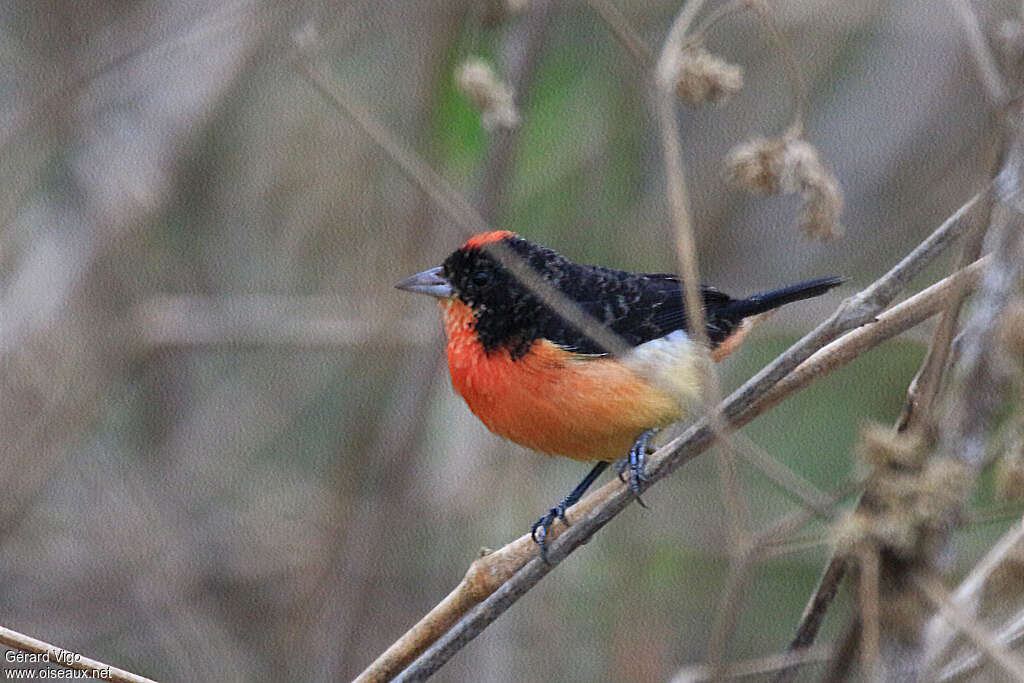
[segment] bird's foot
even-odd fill
[[[552,508],[531,526],[531,538],[538,545],[542,559],[547,563],[548,539],[550,530],[556,520],[561,520],[566,526],[570,525],[565,513],[567,507],[564,501]]]
[[[649,429],[641,434],[630,450],[626,458],[622,459],[618,465],[618,474],[620,481],[628,484],[631,491],[636,495],[638,503],[643,507],[647,507],[639,496],[646,487],[649,480],[646,473],[646,460],[651,440],[657,433],[657,429]],[[628,470],[629,474],[628,482],[625,475]]]
[[[556,506],[552,508],[531,527],[531,538],[539,546],[541,558],[547,563],[548,542],[550,530],[555,521],[560,519],[568,528],[569,522],[565,514],[569,507],[577,503],[587,490],[609,464],[606,462],[598,462],[581,482]]]

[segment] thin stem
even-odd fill
[[[25,652],[42,655],[47,654],[50,664],[77,670],[92,672],[95,678],[123,683],[155,683],[153,680],[133,673],[86,657],[4,627],[0,626],[0,644]]]
[[[915,574],[912,578],[915,586],[938,610],[942,616],[959,631],[972,640],[977,647],[1016,681],[1024,680],[1024,661],[1014,654],[989,631],[953,603],[948,592],[938,581],[933,578]]]
[[[586,0],[592,9],[602,18],[614,35],[623,45],[639,65],[645,70],[653,69],[654,64],[654,57],[650,48],[638,34],[618,8],[608,0]]]
[[[553,526],[553,534],[558,536],[550,545],[547,564],[540,560],[532,550],[519,553],[516,558],[533,558],[515,573],[501,574],[500,586],[440,637],[397,680],[421,680],[435,671],[534,586],[571,552],[584,543],[634,499],[628,488],[613,480],[575,506],[580,517],[574,517],[572,527]],[[722,414],[733,415],[731,427],[742,426],[792,393],[850,359],[939,311],[954,288],[973,286],[985,262],[983,258],[971,267],[935,285],[880,316],[876,324],[854,332],[835,342],[830,352],[808,362],[801,370],[799,381],[788,382],[778,391],[767,395],[774,384],[762,379],[751,389],[752,380],[731,395],[722,405]],[[651,456],[649,474],[653,484],[707,449],[715,439],[713,431],[705,418]],[[440,605],[413,630],[441,619],[455,621]],[[394,659],[402,648],[397,643],[377,660],[384,664]],[[510,550],[530,543],[528,534],[505,546]],[[849,355],[843,352],[845,342],[858,350]],[[783,357],[801,346],[799,341]],[[458,605],[468,604],[460,599]],[[361,680],[377,680],[369,677]]]
[[[997,111],[1005,107],[1009,101],[1009,91],[1000,72],[995,59],[983,34],[976,15],[967,0],[949,0],[963,28],[970,52],[974,60],[991,107]]]

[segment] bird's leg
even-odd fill
[[[609,463],[605,462],[598,462],[578,485],[556,506],[552,508],[531,527],[531,537],[540,548],[541,555],[545,562],[547,561],[547,541],[548,531],[556,519],[561,519],[568,527],[569,523],[565,514],[566,510],[578,501],[593,483],[607,467]]]
[[[646,471],[646,457],[652,440],[659,430],[655,429],[649,429],[642,433],[630,449],[628,456],[621,461],[617,467],[620,481],[627,483],[624,474],[628,468],[630,474],[628,483],[631,490],[637,497],[637,502],[643,507],[647,507],[639,497],[647,480]]]

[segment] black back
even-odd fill
[[[597,322],[603,324],[629,346],[635,346],[688,327],[680,279],[667,274],[640,274],[602,267],[576,264],[547,248],[513,235],[500,243]],[[544,338],[579,354],[602,354],[605,350],[584,333],[564,320],[507,271],[489,251],[493,246],[465,247],[451,254],[443,263],[443,273],[450,281],[458,297],[472,309],[476,318],[475,329],[486,351],[505,348],[515,357],[523,355],[536,340]],[[831,278],[762,294],[738,301],[711,287],[701,286],[700,290],[705,308],[706,330],[713,347],[727,338],[744,318],[798,299],[815,296],[840,283],[839,279]]]

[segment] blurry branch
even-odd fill
[[[887,273],[857,294],[843,301],[833,314],[740,387],[727,401],[726,417],[732,419],[738,413],[815,352],[843,332],[874,321],[876,315],[886,307],[906,285],[936,257],[961,237],[968,224],[968,217],[980,198],[980,193],[968,201]]]
[[[536,70],[536,66],[545,45],[545,36],[556,4],[550,0],[533,2],[527,15],[520,20],[511,22],[503,41],[503,71],[513,92],[519,96],[527,90]],[[521,138],[521,126],[508,128],[499,126],[490,132],[488,149],[481,166],[481,179],[476,195],[477,208],[481,214],[480,227],[500,210],[502,197],[507,185],[511,163]],[[426,408],[433,395],[428,389],[437,375],[436,371],[418,382],[406,382],[397,400],[402,402],[398,410],[387,410],[384,414],[402,416],[406,418],[389,419],[380,430],[379,441],[370,452],[390,449],[396,452],[407,450],[414,442],[415,433],[424,428]],[[363,576],[364,583],[373,580],[374,572],[366,564],[372,553],[368,551],[346,561],[359,564],[358,571],[347,570],[343,575]],[[364,504],[365,510],[360,510],[359,519],[381,518],[392,511],[391,507],[383,508],[377,495]],[[383,477],[397,496],[407,489],[401,479],[413,472],[410,467]],[[373,525],[357,525],[362,547],[370,548],[376,529]],[[346,615],[351,632],[360,627],[359,615]],[[345,556],[352,546],[339,540],[339,552]],[[437,315],[432,310],[429,318],[433,329],[437,329]],[[420,248],[426,257],[435,244],[426,244]],[[424,335],[412,333],[407,339],[423,339]],[[423,196],[432,200],[434,192],[425,192]],[[413,358],[413,364],[427,360]],[[336,638],[336,629],[327,632]],[[444,188],[438,187],[435,191],[444,192]],[[338,660],[345,660],[342,652]],[[439,370],[443,364],[434,364]],[[325,647],[332,647],[325,640]]]
[[[125,362],[124,345],[110,343],[111,315],[138,293],[138,262],[127,265],[179,186],[181,173],[195,158],[193,144],[223,109],[223,97],[234,89],[263,37],[263,27],[246,12],[232,13],[222,21],[224,5],[212,17],[205,2],[125,4],[113,12],[47,11],[24,26],[31,33],[43,27],[52,44],[38,43],[38,62],[29,81],[17,87],[29,94],[65,74],[55,105],[36,104],[28,114],[54,129],[47,138],[48,180],[5,234],[4,286],[0,296],[0,366],[12,372],[0,373],[0,477],[6,488],[0,503],[0,534],[22,533],[31,538],[45,536],[45,529],[26,527],[34,496],[70,470],[63,465],[71,455],[102,442],[103,401]],[[106,523],[107,507],[98,517],[89,513],[105,503],[138,493],[120,476],[103,482],[101,498],[88,498],[84,511],[63,521],[77,537],[96,532],[125,555],[105,556],[101,544],[89,543],[85,559],[107,569],[109,575],[74,597],[85,605],[116,582],[148,587],[139,594],[167,606],[174,619],[152,610],[146,626],[169,636],[146,654],[156,657],[163,648],[180,648],[189,655],[169,657],[182,679],[211,680],[236,658],[237,639],[211,638],[220,628],[175,589],[183,585],[163,575],[174,562],[147,562],[135,543],[116,543],[121,527]],[[62,603],[42,618],[94,621]],[[188,43],[167,42],[169,26],[181,27],[184,18],[197,30],[178,33]],[[58,580],[39,571],[28,583]],[[257,8],[248,0],[230,8]]]
[[[760,403],[767,408],[776,404],[786,396],[820,376],[851,360],[876,344],[878,336],[896,334],[890,327],[903,331],[947,307],[949,300],[962,298],[975,288],[990,258],[985,257],[901,303],[883,315],[873,324],[859,328],[824,347],[765,394]],[[846,559],[836,556],[829,563],[807,603],[795,636],[789,647],[789,651],[798,651],[812,645],[846,571]],[[799,663],[795,663],[790,667],[782,668],[776,681],[790,681]]]
[[[941,310],[950,297],[967,294],[976,287],[988,259],[983,259],[914,295],[878,317],[874,323],[856,329],[825,346],[767,392],[758,402],[758,407],[764,410],[774,406],[791,393],[807,385],[817,377],[832,371],[853,360],[882,341],[905,332]],[[759,534],[753,544],[762,552],[779,538],[791,535],[819,512],[815,506],[808,505],[807,509],[795,512],[783,518]],[[822,502],[824,506],[830,508],[862,486],[863,481],[853,480],[829,495]],[[838,581],[822,581],[823,585],[833,592],[831,596],[822,596],[822,600],[830,600],[838,586]],[[1019,508],[1000,510],[1003,515],[1019,513]]]
[[[941,616],[975,643],[979,650],[990,658],[1016,681],[1024,681],[1024,661],[1010,651],[989,631],[954,604],[944,586],[935,577],[916,574],[911,577],[915,586],[937,609]]]
[[[533,0],[525,16],[511,24],[503,39],[503,71],[520,107],[523,95],[532,80],[545,45],[545,38],[557,3],[553,0]],[[482,178],[477,195],[477,208],[482,217],[489,222],[495,222],[500,199],[507,184],[508,173],[520,135],[518,126],[513,128],[498,127],[490,134],[487,152],[482,168]]]
[[[677,97],[697,102],[723,97],[742,86],[742,72],[736,67],[720,62],[709,54],[697,59],[695,50],[700,47],[707,30],[722,18],[747,6],[733,2],[722,5],[694,29],[692,37],[687,35],[705,4],[700,0],[691,0],[682,6],[668,32],[655,68],[656,112],[662,140],[668,200],[681,268],[683,290],[689,333],[699,346],[708,346],[703,304],[699,290],[699,267],[676,112]],[[744,502],[735,454],[751,449],[737,447],[719,409],[720,391],[717,373],[710,367],[704,397],[707,407],[706,422],[722,445],[716,452],[716,463],[727,515],[730,565],[725,589],[711,629],[707,658],[711,670],[717,671],[724,657],[740,611],[734,608],[742,596],[755,549],[749,537],[749,512]],[[761,19],[771,30],[771,36],[786,56],[796,101],[796,122],[790,127],[797,135],[802,127],[804,90],[794,64],[766,8],[760,8]]]
[[[492,229],[479,213],[470,206],[449,183],[427,164],[402,147],[376,119],[343,88],[322,72],[320,67],[311,62],[299,61],[296,67],[325,99],[353,121],[397,164],[400,170],[464,231],[464,236]],[[517,255],[500,242],[487,244],[486,249],[523,284],[567,322],[578,328],[605,351],[612,353],[620,352],[628,348],[626,344],[596,319],[582,311],[553,286],[541,277]]]
[[[876,549],[864,547],[859,549],[858,556],[859,565],[858,608],[860,622],[862,626],[860,647],[861,655],[861,669],[863,678],[868,681],[876,681],[880,679],[880,643],[881,623],[879,599],[880,559]]]
[[[623,45],[645,72],[654,68],[654,57],[650,48],[638,34],[618,8],[609,0],[587,0],[587,4],[602,18],[614,35]]]
[[[303,348],[355,346],[367,343],[420,347],[437,327],[436,315],[424,316],[416,319],[381,322],[344,318],[331,312],[337,308],[332,300],[324,297],[263,296],[204,297],[167,295],[154,297],[134,306],[123,336],[135,340],[144,347],[215,345],[284,345]]]
[[[151,679],[114,667],[17,632],[0,626],[0,644],[25,652],[43,655],[48,655],[49,664],[77,670],[91,672],[96,679],[114,681],[118,683],[155,683]]]
[[[956,331],[959,311],[967,294],[973,289],[973,285],[951,291],[926,357],[909,388],[904,410],[898,425],[901,431],[907,429],[931,408],[942,385],[942,378]],[[813,643],[830,606],[846,573],[847,565],[845,557],[832,556],[806,606],[795,635],[789,647],[793,650],[804,648]],[[962,268],[968,265],[979,253],[984,232],[983,228],[990,212],[994,194],[990,186],[956,211],[936,233],[955,224],[958,233],[966,235],[958,264]],[[795,666],[781,672],[775,680],[779,683],[791,680],[797,670]],[[978,276],[975,263],[975,283]],[[785,381],[795,381],[788,377]]]
[[[45,35],[60,40],[60,49],[39,48],[39,63],[30,82],[17,85],[27,93],[42,88],[56,74],[80,74],[88,63],[101,63],[108,78],[86,79],[77,93],[62,90],[56,106],[36,106],[30,113],[44,122],[53,115],[55,132],[47,138],[48,181],[17,216],[5,242],[4,284],[0,299],[0,365],[8,372],[0,373],[0,477],[6,488],[0,503],[0,535],[23,531],[26,538],[46,535],[42,528],[17,529],[38,506],[28,503],[67,470],[65,460],[103,433],[96,428],[110,383],[124,363],[123,346],[109,343],[110,315],[134,295],[138,285],[122,258],[139,245],[139,238],[165,210],[182,169],[191,161],[192,144],[221,109],[222,97],[234,88],[262,34],[255,22],[210,22],[203,3],[155,3],[124,4],[115,12],[44,12]],[[189,655],[171,659],[183,678],[210,681],[236,655],[232,647],[213,648],[204,617],[178,594],[172,611],[195,627],[176,632],[173,642]],[[102,548],[91,542],[86,557],[111,571],[105,580],[148,586],[147,595],[165,594],[170,605],[174,582],[147,574],[134,544],[117,544],[118,551],[133,546],[128,556],[102,557]],[[197,17],[200,30],[190,37],[188,49],[154,50],[151,38],[180,16]],[[91,518],[87,510],[64,521],[80,538],[100,529],[106,539],[111,526]],[[43,617],[91,621],[63,603]],[[129,490],[120,478],[104,482],[102,491],[116,499]],[[76,592],[75,600],[89,601],[106,589],[105,584]],[[152,627],[167,633],[174,627],[152,614]],[[38,571],[28,583],[56,580]],[[28,20],[25,27],[30,33],[44,26]],[[166,561],[153,564],[154,574],[166,569]],[[46,643],[21,641],[33,647],[48,647]]]
[[[826,661],[833,656],[833,648],[829,646],[814,646],[803,650],[750,660],[723,664],[716,671],[705,665],[686,666],[680,669],[670,681],[670,683],[697,683],[701,681],[715,680],[717,675],[732,678],[751,677],[769,673],[797,663],[810,663]]]
[[[963,28],[970,52],[974,60],[991,107],[996,111],[1002,110],[1009,102],[1010,97],[1008,89],[1000,72],[995,58],[983,34],[976,15],[967,0],[949,0]]]
[[[806,508],[791,512],[779,518],[768,528],[758,533],[753,543],[760,559],[787,552],[786,547],[793,547],[800,543],[818,545],[818,535],[812,539],[802,538],[794,538],[796,533],[817,516],[817,511],[811,508]],[[829,506],[834,509],[844,499],[861,489],[864,481],[857,479],[852,479],[843,483],[830,492],[828,499]],[[822,541],[827,537],[821,536]]]
[[[930,465],[960,468],[958,484],[965,492],[964,497],[953,493],[938,501],[926,523],[914,529],[918,539],[909,553],[885,553],[883,567],[888,586],[884,600],[889,603],[907,602],[918,597],[909,593],[911,579],[918,575],[930,575],[949,562],[950,535],[963,524],[966,498],[986,460],[985,455],[989,429],[995,418],[1008,379],[997,337],[1007,306],[1020,282],[1024,252],[1024,194],[1021,189],[1024,166],[1024,141],[1018,133],[992,186],[996,203],[992,210],[985,245],[990,255],[969,320],[960,336],[959,361],[944,410],[928,420],[939,429],[939,443],[930,459]],[[922,636],[923,624],[911,623],[900,628],[891,623],[883,637],[885,668],[890,671],[908,671],[920,676],[929,660]],[[961,630],[971,628],[974,620],[962,610],[949,622]],[[977,640],[982,634],[973,629],[966,634]]]
[[[897,423],[897,431],[906,431],[921,423],[921,418],[931,414],[943,383],[958,325],[959,315],[966,297],[965,292],[952,298],[942,314],[939,324],[935,330],[925,358],[908,388],[903,411]],[[979,257],[994,200],[993,193],[988,193],[983,199],[983,204],[975,215],[974,224],[967,234],[956,267],[961,269]]]
[[[677,90],[682,78],[682,59],[687,33],[703,4],[702,0],[692,0],[684,5],[677,15],[664,42],[655,68],[656,98],[656,112],[661,135],[666,177],[666,189],[680,266],[688,333],[700,347],[709,347],[703,303],[699,289],[699,266],[676,114]],[[715,453],[718,476],[726,510],[729,547],[731,562],[726,594],[730,595],[741,589],[746,577],[745,562],[738,566],[749,547],[748,529],[750,525],[749,513],[742,497],[733,444],[726,439],[722,448]],[[721,392],[716,371],[710,366],[707,370],[706,388],[701,397],[707,409],[707,421],[721,439],[727,430],[718,410]],[[716,647],[727,638],[715,638],[724,630],[731,631],[732,623],[726,610],[718,610],[712,630],[710,662],[717,664]]]
[[[699,290],[699,271],[684,169],[682,161],[682,148],[676,121],[675,92],[680,76],[680,57],[683,51],[686,32],[703,4],[702,0],[689,0],[679,13],[670,29],[655,68],[658,91],[657,114],[662,139],[668,199],[680,260],[683,290],[689,333],[699,345],[709,346],[704,317],[704,309]]]
[[[712,673],[715,680],[720,680],[723,674],[721,673],[731,641],[742,612],[742,602],[745,594],[745,590],[753,569],[752,562],[755,556],[755,551],[750,545],[740,544],[738,551],[732,551],[724,585],[717,599],[717,607],[708,638],[705,660]]]
[[[997,336],[1012,294],[1020,285],[1024,269],[1024,190],[1024,139],[1018,131],[1003,168],[994,182],[998,196],[986,242],[992,253],[992,263],[985,273],[972,314],[963,331],[956,385],[942,421],[941,439],[936,455],[963,464],[974,477],[985,463],[986,438],[999,406],[1002,390],[1008,386],[1007,370],[1002,360]],[[1024,678],[1024,668],[1009,669],[1000,649],[992,650],[993,643],[981,632],[967,612],[956,606],[953,617],[939,604],[943,616],[972,639],[1007,670],[1023,672],[1017,678]],[[937,565],[949,542],[949,536],[962,520],[955,515],[953,524],[935,531],[928,553],[920,560],[927,567]],[[928,662],[929,653],[922,645],[912,655],[922,669]],[[994,550],[982,564],[976,576],[984,576],[986,568],[1001,556]],[[935,603],[934,592],[918,584]],[[1018,111],[1016,124],[1021,125],[1021,115]]]
[[[574,522],[567,528],[560,523],[552,527],[549,565],[537,558],[535,545],[528,533],[499,550],[475,561],[460,584],[424,618],[365,670],[358,681],[388,681],[430,644],[435,644],[401,676],[400,680],[421,680],[437,669],[550,571],[558,563],[628,505],[633,498],[627,488],[613,480],[568,511]],[[867,350],[909,328],[941,310],[951,293],[975,285],[985,262],[980,262],[936,284],[881,315],[875,323],[854,331],[821,350],[821,354],[801,365],[793,382],[783,382],[773,391],[774,380],[759,380],[753,388],[750,381],[723,403],[724,413],[731,417],[731,427],[742,426],[807,384]],[[715,439],[706,418],[652,455],[650,478],[655,481],[707,449]],[[455,621],[482,599],[482,603],[455,625]],[[802,347],[798,342],[779,359]],[[848,343],[857,351],[848,353],[843,350]],[[949,224],[944,224],[940,231],[950,231]]]
[[[303,56],[295,61],[295,69],[320,93],[322,97],[355,123],[394,161],[400,170],[443,211],[449,215],[464,231],[471,234],[486,227],[486,222],[459,194],[452,186],[431,167],[399,144],[383,125],[353,97],[325,73],[323,65]]]
[[[971,282],[964,287],[952,284],[957,275],[947,278],[930,289],[946,284],[947,291],[940,300],[945,309],[926,358],[915,380],[908,391],[908,400],[899,426],[904,429],[914,420],[918,420],[923,410],[931,406],[941,384],[941,377],[956,329],[956,312],[969,292],[976,286],[982,269],[989,259],[981,259],[959,273],[960,278],[971,277]],[[847,571],[847,558],[833,555],[808,601],[793,639],[790,644],[790,650],[798,650],[813,644],[827,612]],[[960,208],[946,223],[956,220],[963,223],[960,230],[969,234],[970,238],[964,248],[961,259],[978,251],[981,229],[972,229],[971,221],[979,213],[988,213],[993,193],[988,189]],[[775,683],[784,683],[792,679],[796,672],[795,666],[779,672]],[[798,372],[783,380],[780,384],[801,380]],[[968,216],[968,208],[975,206],[979,208]],[[922,377],[926,378],[927,384],[916,381]]]
[[[1001,566],[1007,555],[1024,540],[1024,522],[1019,522],[1004,534],[989,550],[986,554],[971,570],[951,597],[950,602],[958,611],[971,618],[977,610],[980,600],[980,594],[992,573]],[[956,631],[938,622],[932,622],[926,630],[925,671],[930,670],[943,652],[954,641]]]
[[[997,407],[999,389],[1006,385],[1006,373],[998,357],[1000,349],[996,339],[998,326],[1021,278],[1024,241],[1021,234],[1024,228],[1024,137],[1019,135],[1008,155],[1006,164],[994,181],[998,202],[994,209],[986,245],[992,254],[992,264],[987,269],[971,316],[963,330],[959,361],[959,391],[952,393],[952,404],[946,413],[951,420],[942,422],[948,426],[943,435],[942,453],[975,469],[982,464],[984,455],[985,433]]]
[[[737,446],[738,453],[744,461],[783,491],[817,516],[825,518],[830,515],[829,510],[834,501],[806,479],[765,452],[749,439],[737,432],[729,436]]]
[[[942,681],[958,678],[978,668],[982,663],[982,654],[976,651],[970,653],[955,660],[947,666],[934,679]],[[1012,645],[1024,636],[1024,609],[1017,611],[1011,618],[994,636],[996,642],[1006,645]]]
[[[942,310],[947,304],[950,297],[964,295],[976,288],[985,268],[990,262],[990,257],[984,257],[958,272],[945,278],[902,302],[881,316],[872,324],[856,329],[824,347],[764,394],[759,403],[767,407],[772,406],[793,391],[804,386],[821,374],[829,372],[857,357],[866,350],[876,345],[880,336],[887,338],[900,333]]]

